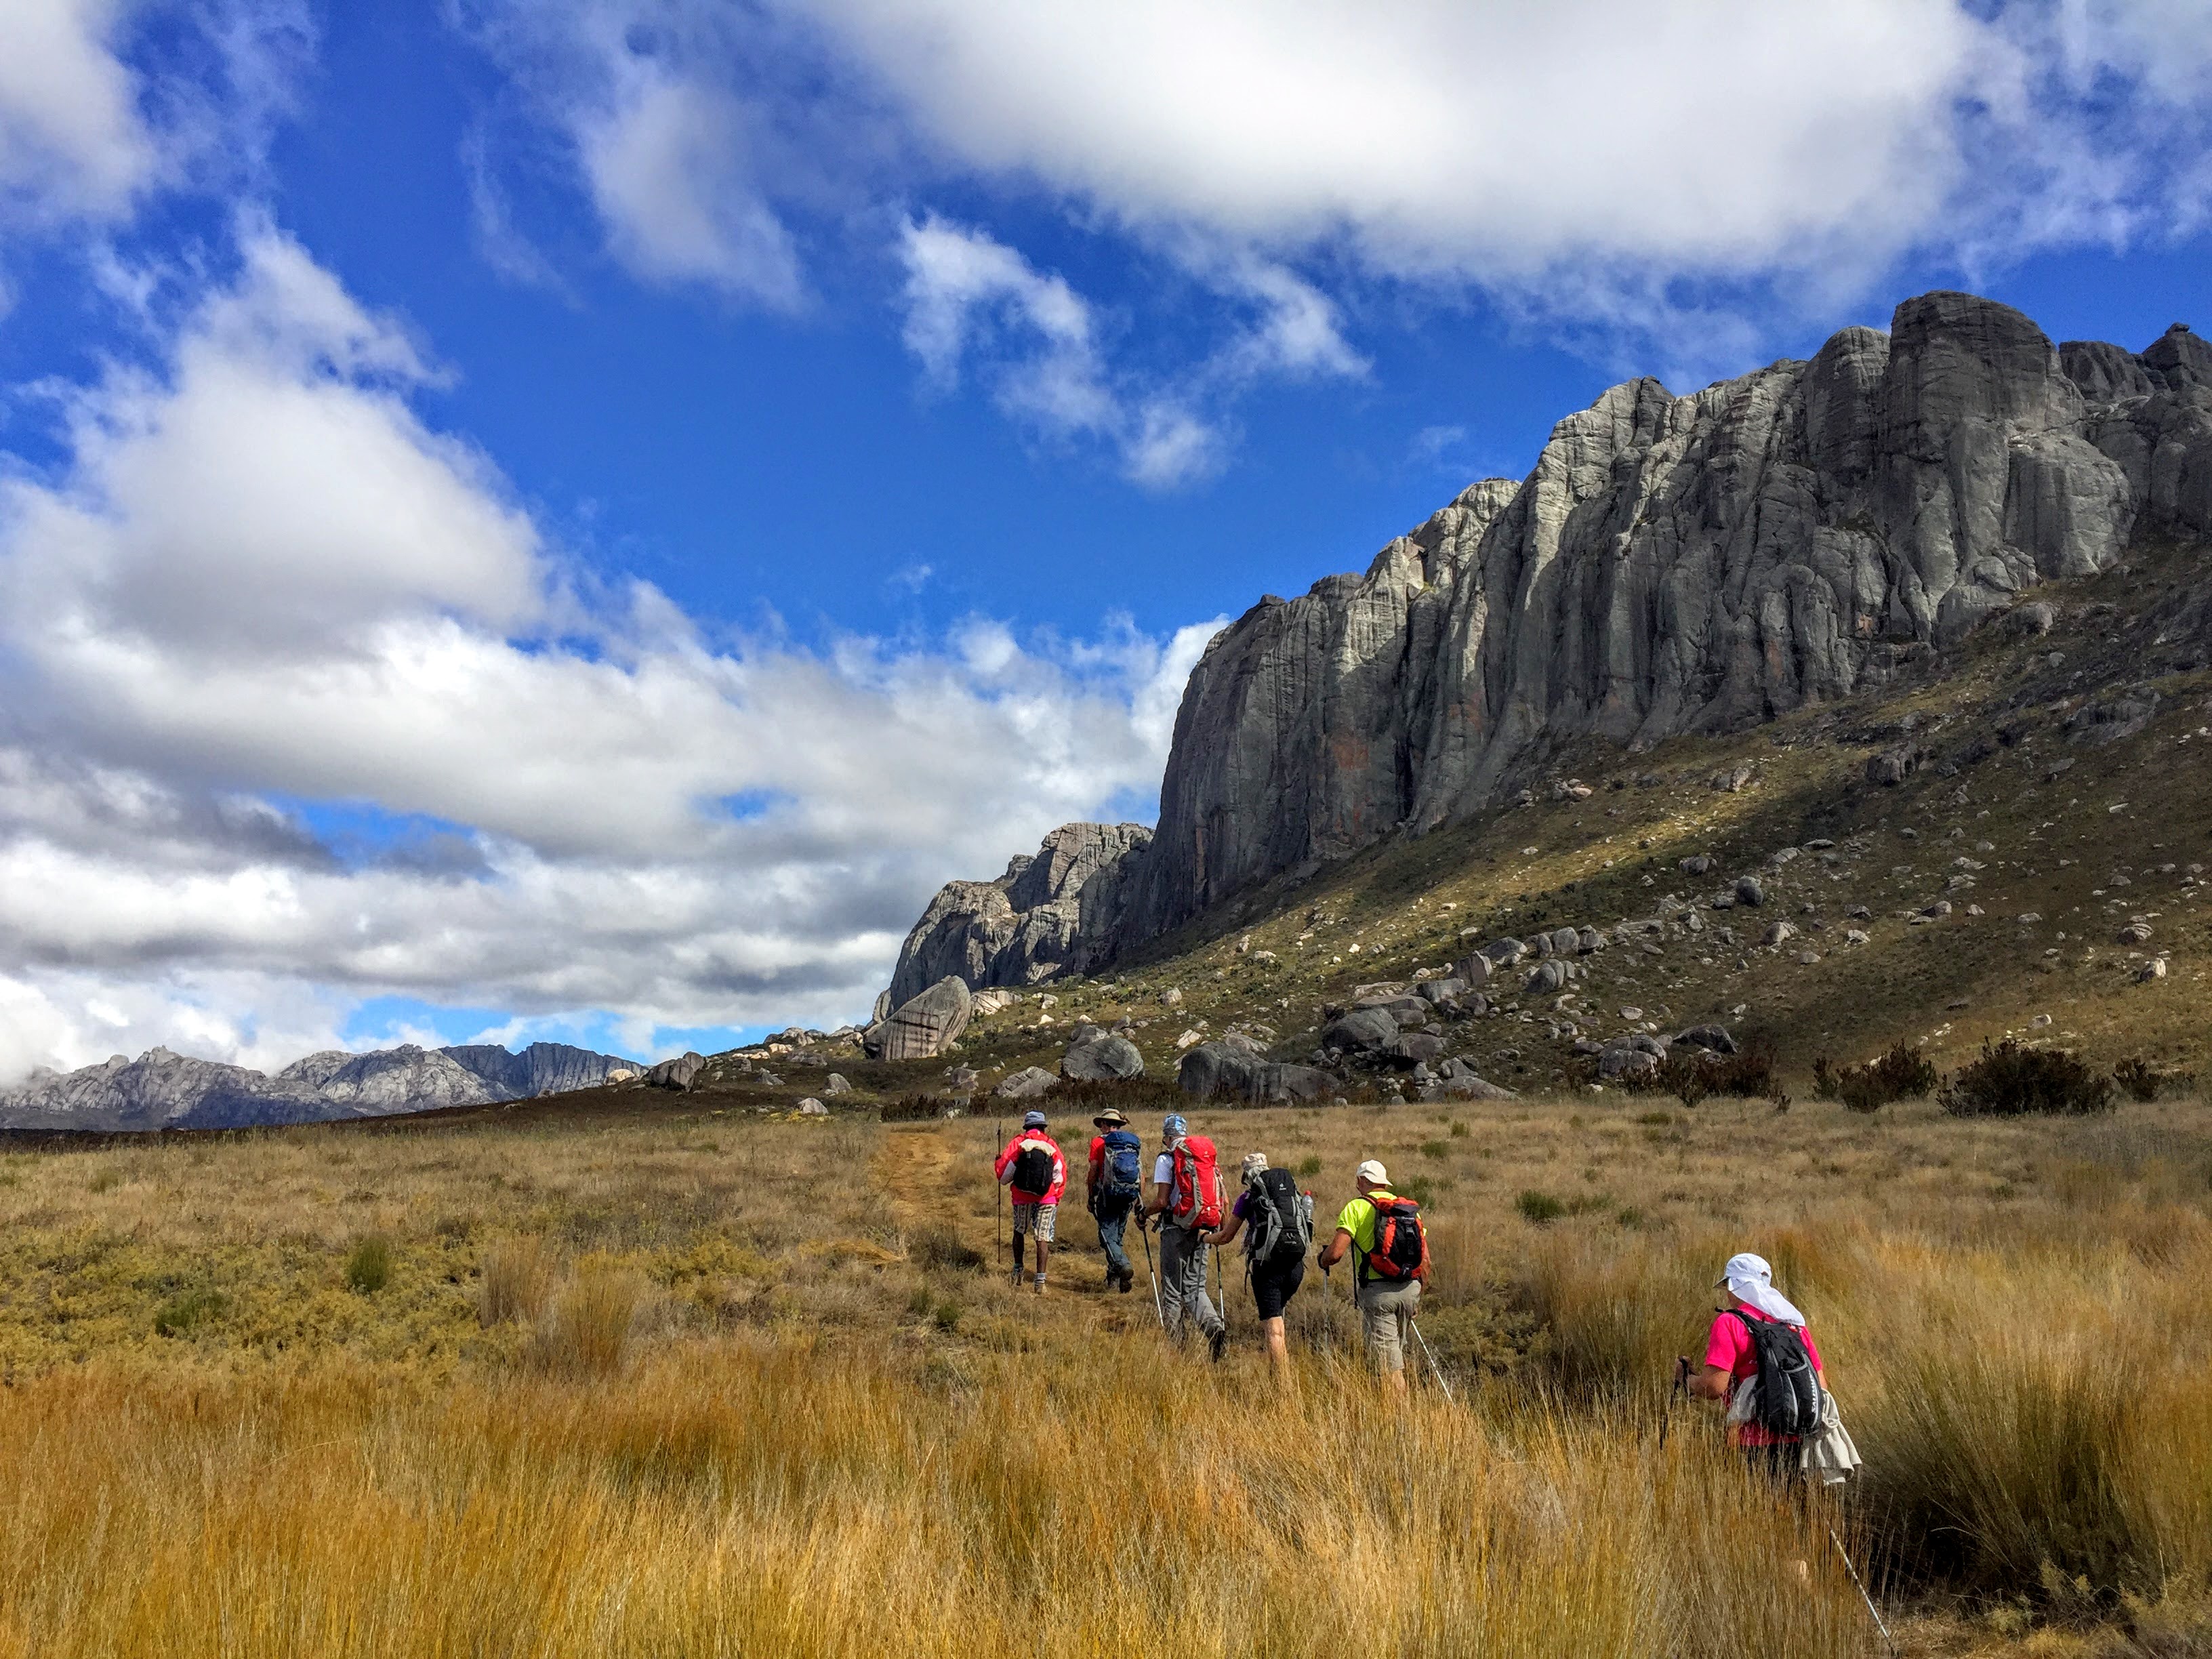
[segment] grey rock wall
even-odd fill
[[[1532,778],[1559,747],[1595,735],[1635,751],[1676,734],[1730,731],[1906,678],[2036,583],[2102,571],[2146,535],[2191,539],[2212,532],[2212,347],[2179,324],[2140,354],[2100,342],[2056,345],[2020,312],[1969,295],[1938,291],[1899,305],[1888,333],[1856,326],[1837,333],[1809,362],[1785,361],[1680,398],[1649,378],[1620,385],[1558,424],[1524,480],[1486,479],[1377,555],[1363,575],[1327,576],[1296,599],[1267,597],[1212,640],[1186,685],[1150,844],[1103,854],[1089,875],[1113,900],[1055,921],[1049,950],[1013,946],[1020,912],[1010,894],[1034,864],[992,883],[949,885],[909,939],[895,994],[952,973],[975,985],[1024,982],[1102,965],[1266,879],[1347,855],[1391,833],[1416,833],[1493,805]],[[1054,833],[1082,844],[1102,827],[1073,825]]]

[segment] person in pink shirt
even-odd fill
[[[994,1164],[997,1181],[1010,1188],[1013,1239],[1013,1284],[1018,1288],[1023,1279],[1024,1236],[1034,1237],[1036,1249],[1035,1289],[1040,1295],[1045,1289],[1048,1259],[1054,1234],[1057,1204],[1066,1185],[1066,1166],[1062,1151],[1047,1132],[1047,1120],[1042,1111],[1026,1112],[1021,1132],[1002,1150]]]
[[[1826,1387],[1822,1361],[1802,1312],[1772,1285],[1771,1268],[1763,1257],[1745,1252],[1731,1258],[1715,1287],[1723,1290],[1725,1300],[1710,1328],[1702,1369],[1692,1374],[1688,1356],[1680,1358],[1677,1370],[1686,1377],[1688,1391],[1693,1397],[1729,1403],[1745,1382],[1757,1375],[1759,1360],[1746,1319],[1777,1321],[1796,1328],[1823,1389]],[[1779,1477],[1796,1472],[1801,1442],[1796,1437],[1778,1437],[1753,1420],[1732,1427],[1733,1443],[1743,1449],[1752,1468]]]

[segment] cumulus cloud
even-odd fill
[[[938,881],[1001,863],[1008,847],[1157,783],[1166,736],[1159,708],[1178,692],[1194,653],[1187,637],[1158,642],[1110,618],[1092,642],[1032,639],[980,618],[933,650],[845,636],[815,652],[771,639],[714,646],[663,596],[642,584],[608,589],[551,550],[483,455],[420,419],[410,395],[439,374],[431,352],[397,320],[368,311],[283,233],[245,221],[236,270],[177,316],[155,360],[116,367],[63,402],[65,464],[0,477],[0,1071],[85,1061],[159,1031],[219,1056],[253,1056],[331,1031],[361,997],[391,995],[549,1018],[600,1009],[642,1030],[845,1018],[864,1012],[914,914]],[[318,830],[319,802],[337,803],[368,829],[349,840]],[[281,1018],[259,1013],[270,985],[290,986]]]
[[[131,76],[113,51],[124,10],[119,0],[18,0],[10,7],[0,56],[0,198],[35,215],[110,215],[124,207],[155,165],[155,149],[137,111]]]

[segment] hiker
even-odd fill
[[[1060,1149],[1046,1131],[1048,1120],[1042,1112],[1032,1109],[1025,1114],[1020,1133],[1003,1149],[994,1164],[997,1180],[1010,1188],[1013,1243],[1012,1283],[1018,1289],[1023,1281],[1024,1235],[1035,1237],[1035,1290],[1042,1295],[1045,1289],[1049,1247],[1054,1237],[1055,1211],[1066,1182],[1066,1163]]]
[[[1354,1180],[1359,1194],[1340,1211],[1335,1233],[1319,1257],[1325,1274],[1353,1249],[1358,1251],[1354,1273],[1355,1291],[1366,1350],[1390,1391],[1401,1397],[1407,1394],[1406,1355],[1429,1265],[1427,1243],[1417,1202],[1391,1193],[1384,1164],[1370,1158],[1357,1165]]]
[[[1097,1224],[1100,1243],[1107,1257],[1106,1287],[1127,1294],[1133,1285],[1133,1268],[1124,1247],[1125,1231],[1130,1212],[1142,1197],[1140,1137],[1127,1127],[1127,1119],[1119,1109],[1108,1108],[1092,1120],[1100,1133],[1091,1142],[1086,1179],[1086,1204]]]
[[[1289,1171],[1271,1168],[1263,1152],[1246,1154],[1241,1170],[1243,1188],[1222,1227],[1207,1238],[1211,1246],[1225,1247],[1244,1231],[1248,1276],[1267,1352],[1279,1375],[1287,1375],[1289,1366],[1285,1326],[1285,1309],[1304,1280],[1305,1255],[1312,1243],[1313,1197],[1300,1192]]]
[[[1693,1374],[1688,1356],[1677,1358],[1677,1375],[1694,1398],[1725,1402],[1731,1436],[1753,1470],[1780,1481],[1797,1474],[1804,1437],[1820,1436],[1826,1411],[1825,1375],[1803,1314],[1772,1285],[1771,1268],[1763,1257],[1745,1252],[1730,1258],[1716,1285],[1725,1298],[1711,1327],[1702,1369]]]
[[[1163,1123],[1163,1149],[1155,1160],[1152,1194],[1146,1205],[1145,1216],[1159,1218],[1161,1243],[1162,1320],[1168,1335],[1180,1345],[1193,1319],[1209,1340],[1212,1358],[1218,1362],[1226,1347],[1226,1322],[1207,1294],[1208,1234],[1220,1224],[1223,1212],[1214,1145],[1208,1138],[1189,1134],[1184,1117],[1170,1114]]]

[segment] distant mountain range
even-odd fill
[[[271,1076],[249,1068],[185,1056],[158,1047],[133,1060],[121,1055],[64,1074],[44,1067],[12,1089],[0,1090],[0,1127],[113,1131],[234,1127],[377,1116],[523,1098],[586,1088],[645,1072],[642,1063],[564,1044],[538,1042],[518,1053],[496,1045],[477,1044],[426,1049],[412,1044],[373,1052],[320,1051],[305,1057]]]

